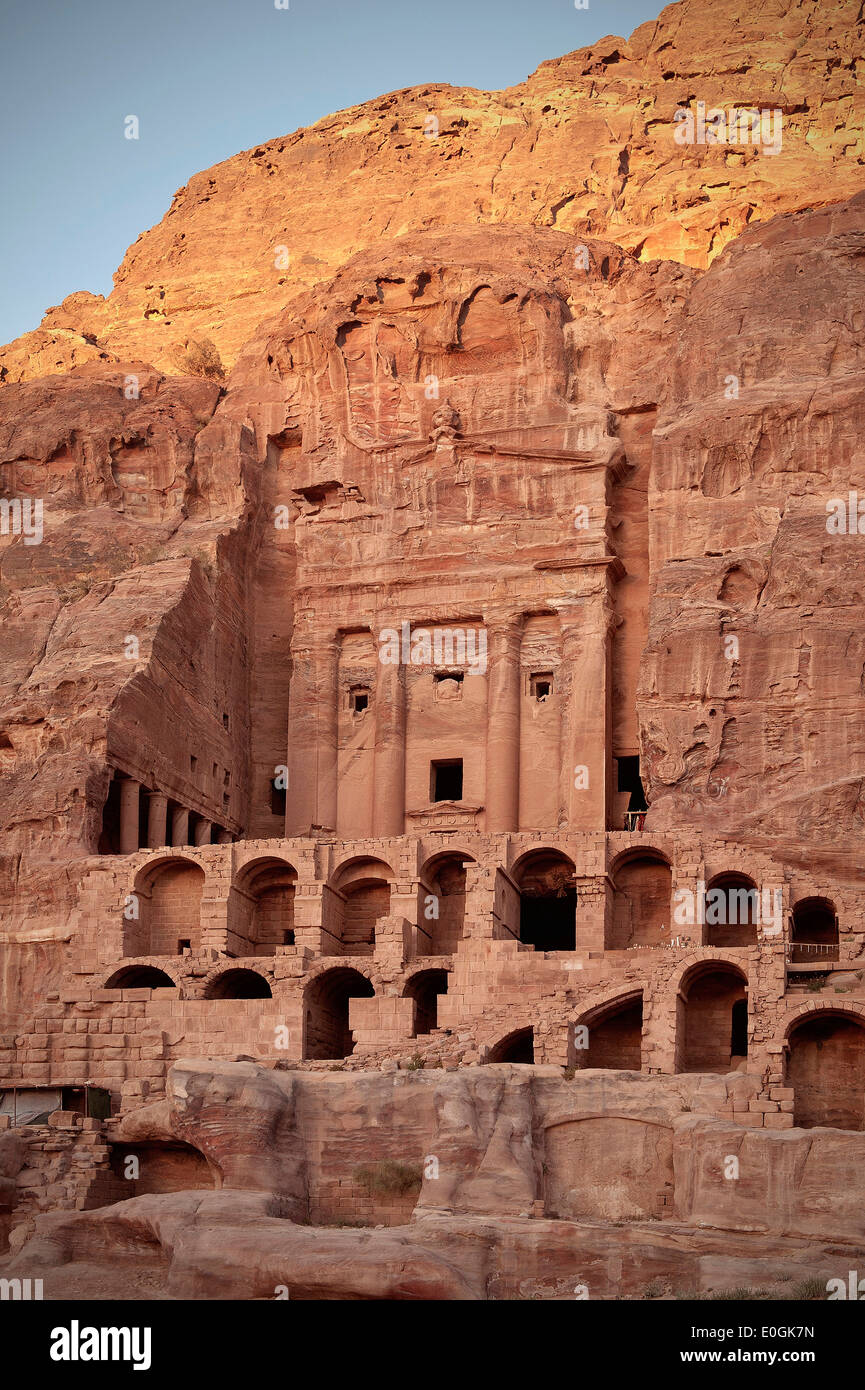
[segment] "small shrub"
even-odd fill
[[[422,1167],[420,1163],[407,1164],[394,1160],[382,1160],[376,1163],[356,1167],[352,1176],[371,1193],[397,1195],[402,1195],[420,1188],[422,1181]]]
[[[406,1064],[405,1070],[411,1071],[423,1069],[425,1065],[424,1059],[420,1054],[416,1053],[412,1057]]]
[[[276,1194],[269,1199],[266,1209],[266,1216],[289,1220],[293,1218],[294,1203],[287,1197]]]
[[[177,344],[173,346],[170,353],[171,361],[183,374],[212,380],[224,380],[225,372],[218,350],[211,340],[205,338],[200,340],[187,339],[183,344]]]
[[[754,1289],[744,1286],[740,1286],[735,1288],[717,1291],[711,1295],[712,1301],[759,1301],[769,1299],[772,1295],[765,1289]]]
[[[826,1284],[820,1280],[812,1277],[798,1282],[787,1292],[782,1296],[792,1301],[823,1301],[827,1299],[827,1291]]]
[[[643,1290],[640,1298],[647,1299],[655,1299],[661,1297],[666,1291],[666,1284],[661,1278],[655,1278],[648,1283]]]

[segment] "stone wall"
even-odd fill
[[[8,1082],[71,1085],[87,1080],[108,1087],[124,1109],[162,1092],[167,1066],[191,1052],[221,1058],[246,1054],[274,1066],[330,1067],[465,1066],[508,1055],[508,1039],[523,1031],[535,1062],[569,1067],[639,1068],[649,1075],[738,1070],[756,1079],[745,1124],[785,1128],[793,1124],[792,1079],[802,1088],[797,1114],[804,1123],[830,1122],[834,1110],[853,1129],[865,1124],[856,1100],[865,986],[858,964],[864,941],[855,898],[844,883],[821,880],[756,852],[747,863],[726,843],[618,832],[604,836],[467,835],[341,843],[324,839],[246,843],[94,860],[82,886],[73,964],[65,985],[17,1034],[0,1037]],[[677,924],[683,894],[725,877],[734,864],[753,873],[756,909],[734,928],[743,944],[715,948],[708,921]],[[255,919],[255,885],[286,872],[293,878],[292,945],[265,943],[266,954],[236,955],[237,900]],[[564,866],[560,883],[577,885],[570,950],[538,950],[520,939],[520,905],[558,904],[559,877],[529,871],[553,857]],[[818,890],[838,908],[838,943],[801,963],[791,941],[792,905]],[[461,933],[449,955],[430,955],[429,913],[448,901],[439,894],[443,864],[466,865]],[[844,1052],[854,1091],[845,1101],[839,1068],[823,1068],[802,1018],[817,1012]],[[159,921],[179,939],[173,954],[135,954],[143,926]],[[644,864],[652,907],[624,946],[622,906],[639,900],[639,870]],[[368,946],[355,942],[360,917],[343,911],[356,884],[373,886],[365,910]],[[631,1010],[627,1043],[616,1032],[622,1010]],[[742,1001],[737,1043],[731,1012]],[[841,1042],[840,1016],[848,1016],[846,1043]],[[751,921],[769,902],[773,916]],[[791,1037],[798,1043],[789,1077]],[[663,870],[667,901],[658,894]]]

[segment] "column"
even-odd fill
[[[139,847],[140,783],[131,779],[121,779],[119,783],[120,791],[120,853],[125,855],[135,853]]]
[[[220,845],[225,845],[233,843],[231,832],[224,828],[220,828],[217,833],[217,839],[216,843]]]
[[[318,830],[335,832],[337,828],[338,786],[338,721],[340,640],[338,635],[328,635],[317,642],[315,650],[315,672],[317,699],[316,717],[316,813],[312,824]]]
[[[211,841],[212,822],[210,820],[200,819],[195,823],[194,834],[194,842],[196,846],[209,845]]]
[[[604,831],[607,826],[607,807],[612,763],[611,732],[610,632],[614,613],[604,584],[603,590],[589,594],[560,611],[562,638],[562,659],[560,667],[562,696],[560,811],[560,827],[569,830]]]
[[[389,664],[379,662],[375,691],[375,737],[372,834],[377,837],[401,836],[405,833],[406,705],[405,672],[401,663]]]
[[[520,702],[520,658],[523,615],[510,615],[503,619],[487,620],[488,650],[488,686],[487,705],[485,826],[487,833],[519,830]]]
[[[149,791],[147,795],[148,801],[148,814],[147,847],[151,849],[160,848],[166,846],[167,824],[167,795],[157,791]]]
[[[171,823],[171,846],[186,846],[189,841],[189,812],[187,808],[177,805],[173,809]]]
[[[292,672],[290,684],[287,764],[289,771],[286,805],[286,837],[307,836],[317,830],[336,830],[337,807],[338,707],[339,637],[332,633],[312,633],[292,648]]]

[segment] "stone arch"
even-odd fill
[[[275,856],[262,856],[246,863],[237,874],[230,893],[228,914],[229,948],[235,956],[253,955],[258,957],[275,955],[278,947],[294,944],[294,900],[298,873],[292,864]]]
[[[466,864],[475,862],[474,857],[466,852],[457,850],[448,850],[432,856],[421,869],[421,879],[426,899],[428,889],[435,899],[438,916],[428,918],[424,909],[421,926],[430,939],[429,949],[420,953],[434,955],[450,955],[456,951],[463,934],[466,904]]]
[[[810,896],[799,900],[793,905],[791,921],[791,943],[790,958],[793,963],[807,963],[838,959],[839,929],[837,912],[833,900],[820,896]]]
[[[417,971],[406,981],[402,996],[413,999],[415,1005],[412,1032],[412,1037],[428,1034],[438,1026],[438,996],[447,993],[449,972],[442,968],[431,968]]]
[[[374,955],[376,923],[390,914],[391,887],[395,876],[390,866],[384,861],[375,857],[357,856],[343,863],[332,876],[329,886],[334,892],[340,905],[338,913],[338,932],[344,954],[355,956]]]
[[[734,963],[716,958],[706,958],[687,967],[680,978],[676,1002],[676,1073],[706,1072],[725,1074],[740,1067],[748,1051],[747,977],[742,969]]]
[[[123,1196],[128,1198],[150,1194],[162,1194],[179,1191],[213,1189],[221,1185],[221,1177],[201,1151],[188,1143],[178,1140],[147,1140],[131,1143],[120,1140],[109,1145],[109,1163],[115,1178],[123,1182]],[[133,1170],[128,1161],[133,1158],[137,1160],[137,1167]],[[137,1172],[137,1177],[131,1176],[131,1172]]]
[[[374,996],[375,991],[369,978],[358,970],[347,967],[333,967],[320,972],[308,984],[303,995],[304,1027],[303,1055],[306,1060],[341,1059],[350,1056],[355,1046],[349,1018],[349,1001],[353,998]]]
[[[657,1219],[670,1213],[674,1204],[673,1129],[655,1120],[607,1114],[563,1121],[544,1130],[543,1186],[545,1215],[561,1219],[618,1221]]]
[[[162,969],[146,963],[124,965],[114,971],[102,987],[107,989],[156,988],[178,988],[178,982]]]
[[[757,928],[760,918],[760,896],[754,880],[743,872],[729,871],[714,876],[707,885],[705,907],[705,944],[723,949],[757,944]]]
[[[858,1131],[865,1129],[865,1018],[860,1011],[827,1007],[800,1012],[788,1025],[786,1036],[785,1081],[794,1090],[794,1125],[803,1128],[822,1126]]]
[[[263,975],[252,969],[241,967],[228,967],[211,976],[205,988],[204,997],[209,1000],[244,1000],[272,998],[272,991],[269,983]]]
[[[389,881],[393,881],[396,875],[392,866],[380,856],[370,855],[351,855],[334,866],[330,879],[330,886],[338,890],[343,890],[345,886],[362,875],[361,870],[371,869],[380,874]]]
[[[574,861],[561,850],[539,846],[521,856],[511,869],[511,876],[518,890],[520,899],[520,940],[538,951],[574,951],[576,944],[576,915],[577,895]]]
[[[851,1015],[865,1024],[865,1005],[861,1006],[852,1003],[840,1002],[828,1006],[824,1006],[810,1002],[803,1002],[787,1013],[781,1025],[778,1029],[773,1039],[773,1043],[782,1048],[786,1046],[792,1030],[799,1021],[819,1012],[828,1011],[844,1016]]]
[[[201,945],[200,910],[206,875],[200,864],[186,857],[173,855],[145,864],[136,876],[132,893],[124,905],[123,929],[123,955],[128,956],[181,956],[186,950],[197,951]]]
[[[672,939],[671,920],[672,870],[669,857],[658,849],[642,846],[624,852],[614,860],[609,871],[613,889],[613,908],[610,934],[606,949],[625,949],[642,946],[656,946],[667,943]]]
[[[569,1064],[582,1069],[596,1068],[603,1069],[641,1071],[642,1060],[643,991],[638,989],[616,997],[588,1010],[577,1019],[572,1036],[574,1057],[569,1057]]]
[[[492,1046],[486,1059],[487,1064],[507,1062],[525,1064],[533,1064],[535,1060],[534,1053],[534,1027],[528,1026],[509,1033]]]

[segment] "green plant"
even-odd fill
[[[405,1069],[411,1071],[419,1070],[424,1068],[425,1064],[424,1058],[420,1054],[416,1053],[412,1057],[406,1064]]]
[[[422,1181],[422,1167],[420,1163],[405,1163],[388,1159],[355,1168],[353,1175],[356,1181],[365,1187],[370,1193],[401,1195],[420,1188]]]

